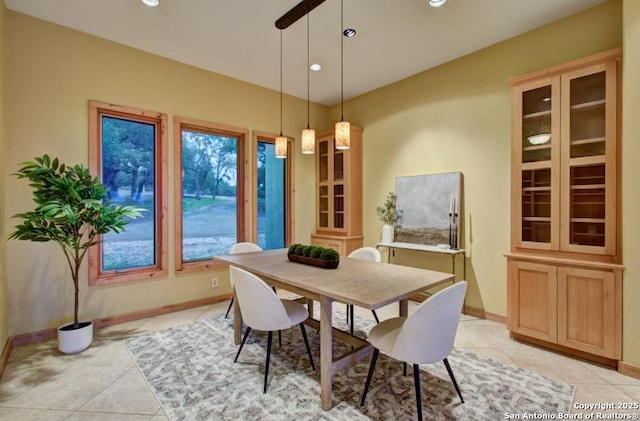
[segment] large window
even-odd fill
[[[253,169],[254,179],[253,186],[254,192],[253,221],[254,241],[264,249],[284,248],[291,243],[293,230],[292,222],[293,208],[293,200],[292,196],[293,188],[293,168],[294,144],[293,139],[288,139],[287,159],[280,159],[275,157],[275,135],[253,132],[254,162]]]
[[[245,152],[248,135],[246,130],[217,124],[176,117],[174,121],[174,159],[176,172],[179,176],[175,181],[175,254],[177,271],[195,271],[209,269],[220,264],[213,260],[214,255],[227,254],[234,243],[241,241],[251,241],[246,230],[246,211]]]
[[[118,234],[110,233],[103,236],[101,244],[90,249],[90,284],[94,285],[141,279],[162,275],[167,273],[166,228],[162,225],[163,210],[167,209],[166,200],[167,172],[165,155],[167,143],[166,132],[167,115],[159,113],[91,101],[89,105],[89,164],[91,172],[98,176],[107,188],[107,200],[116,203],[131,205],[144,209],[143,216],[129,222],[124,232]]]

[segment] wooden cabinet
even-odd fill
[[[508,256],[508,310],[509,328],[513,333],[587,353],[619,360],[620,306],[615,304],[620,297],[622,272],[621,260],[619,192],[619,80],[621,49],[615,49],[511,80],[512,98],[512,179],[511,252]]]
[[[535,256],[509,255],[508,314],[508,329],[520,339],[529,338],[560,346],[574,351],[581,356],[590,355],[605,358],[599,362],[614,364],[613,360],[618,360],[621,356],[621,309],[622,297],[621,266],[602,264],[595,266],[587,264],[581,266],[577,261],[561,260],[552,260]]]
[[[562,66],[543,72],[543,77],[527,76],[511,80],[513,109],[512,126],[512,198],[514,202],[512,221],[512,242],[515,248],[559,251],[609,256],[606,260],[618,260],[620,255],[617,242],[618,138],[618,72],[619,50],[568,64],[564,72]]]
[[[319,134],[316,139],[316,201],[315,232],[311,237],[312,244],[335,249],[343,256],[362,246],[363,242],[362,229],[362,129],[351,125],[350,149],[344,150],[335,149],[334,131]]]

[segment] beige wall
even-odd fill
[[[640,264],[640,197],[638,186],[640,171],[637,160],[640,155],[640,144],[639,140],[640,126],[640,52],[640,3],[636,0],[623,0],[623,25],[624,29],[623,48],[623,88],[622,153],[622,189],[623,201],[622,205],[623,225],[623,263],[626,269],[624,273],[623,330],[623,361],[640,367],[640,335],[637,330],[640,319]]]
[[[169,135],[172,143],[172,117],[176,115],[275,133],[279,132],[279,93],[139,51],[7,10],[7,69],[10,80],[7,87],[8,115],[8,166],[2,166],[3,178],[15,170],[18,163],[47,152],[68,163],[87,162],[88,149],[87,102],[91,99],[167,113],[169,117]],[[50,328],[68,320],[72,314],[72,293],[68,270],[59,249],[52,243],[39,244],[21,241],[7,241],[10,315],[9,332],[13,335]],[[178,303],[230,292],[226,273],[217,274],[223,282],[218,289],[210,289],[210,274],[174,276],[174,264],[170,263],[170,275],[164,279],[113,286],[88,288],[86,276],[81,281],[81,317],[93,319]],[[307,222],[314,213],[310,174],[314,174],[313,157],[301,155],[298,147],[295,158],[297,195],[295,237],[301,241],[309,238],[312,225]],[[306,101],[285,96],[284,113],[284,133],[296,137],[306,125]],[[13,214],[29,209],[32,205],[30,189],[24,181],[9,176],[6,192],[11,199],[6,213]],[[326,128],[326,108],[314,105],[312,109],[312,127]],[[173,160],[169,159],[169,203],[173,204]],[[169,238],[174,238],[173,206],[169,205]],[[14,224],[4,214],[2,224]],[[173,243],[169,243],[169,257],[174,255]]]
[[[9,335],[8,302],[8,284],[6,264],[6,242],[4,239],[6,235],[6,224],[5,220],[6,208],[6,200],[7,176],[6,171],[2,170],[0,173],[0,354],[1,354]],[[0,169],[7,168],[7,142],[5,110],[5,81],[6,77],[5,66],[5,30],[6,10],[3,1],[0,1]]]

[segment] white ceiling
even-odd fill
[[[158,8],[147,7],[139,0],[4,0],[7,8],[181,62],[280,91],[280,32],[273,23],[301,0],[162,0]],[[344,38],[344,96],[345,100],[391,83],[609,0],[449,0],[439,9],[428,7],[426,0],[344,0],[344,26],[355,28],[358,34],[353,38]],[[312,101],[330,106],[340,102],[340,0],[327,0],[310,13],[310,61],[323,64],[322,71],[310,74],[310,95]],[[304,17],[283,31],[283,92],[307,99],[307,26]]]

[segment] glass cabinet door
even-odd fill
[[[329,176],[329,158],[330,142],[327,140],[319,140],[317,149],[318,153],[317,162],[317,176],[318,180],[317,193],[317,206],[318,214],[316,219],[317,223],[317,229],[327,229],[330,225],[330,215]]]
[[[616,72],[607,69],[607,63],[563,75],[563,93],[562,118],[564,143],[562,156],[563,160],[563,199],[563,224],[566,228],[562,235],[562,248],[571,251],[585,251],[594,252],[593,248],[600,248],[603,253],[605,248],[614,247],[613,244],[607,244],[607,238],[614,238],[608,231],[615,225],[614,206],[606,206],[615,200],[615,166],[611,160],[615,155],[615,124],[606,124],[615,120],[615,80],[610,79]]]
[[[558,189],[557,170],[559,158],[557,120],[557,79],[549,79],[544,81],[522,87],[519,101],[520,109],[519,120],[515,122],[519,127],[520,142],[517,152],[521,164],[520,179],[520,191],[519,228],[521,245],[533,248],[550,249],[557,246],[558,212],[558,203],[554,198]]]

